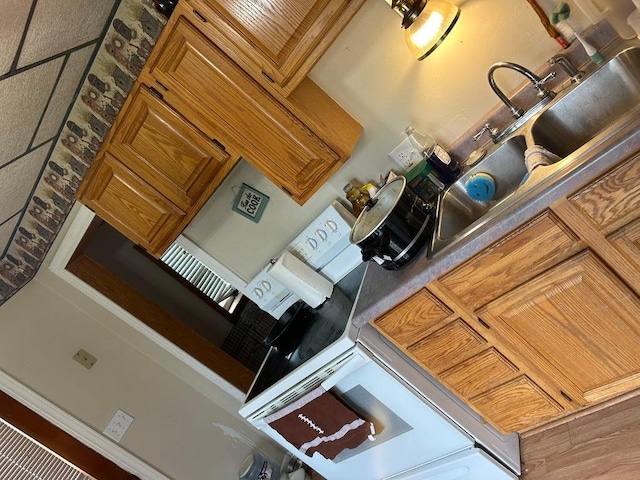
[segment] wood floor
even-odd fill
[[[522,480],[640,480],[640,395],[623,402],[542,432],[526,436],[521,440]]]

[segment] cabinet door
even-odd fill
[[[201,130],[238,150],[243,158],[252,164],[301,204],[305,202],[340,165],[338,155],[287,110],[181,16],[174,23],[163,49],[151,67],[151,75],[162,84],[164,98],[168,103],[191,119]]]
[[[640,217],[640,157],[637,156],[620,165],[597,181],[572,196],[569,201],[578,207],[583,214],[591,220],[604,235],[608,235],[623,226]]]
[[[132,172],[106,152],[102,157],[98,158],[84,181],[79,200],[93,210],[99,216],[127,237],[140,245],[154,255],[160,256],[175,237],[186,214],[175,206],[146,182]]]
[[[277,0],[273,1],[237,0],[189,0],[202,23],[198,26],[209,35],[211,39],[247,71],[260,81],[273,83],[277,90],[286,96],[298,85],[361,6],[365,0]]]
[[[493,425],[504,433],[516,432],[524,430],[545,421],[553,418],[563,413],[563,408],[548,395],[526,375],[522,375],[495,388],[470,399],[470,403]]]
[[[439,282],[459,297],[464,302],[476,309],[522,283],[574,253],[581,247],[577,237],[551,211],[546,211],[441,278]]]
[[[420,291],[402,303],[373,321],[373,325],[382,333],[401,347],[405,348],[417,342],[450,316],[453,312],[430,292],[425,288]]]
[[[595,402],[640,387],[640,299],[602,262],[587,250],[561,263],[489,304],[478,313],[514,350],[520,352],[522,362],[532,364],[541,370],[579,405]]]
[[[142,86],[135,91],[126,111],[116,128],[108,150],[129,167],[128,168],[151,184],[160,192],[181,208],[186,210],[197,201],[229,159],[229,155],[201,133],[178,114],[156,97],[146,87]]]

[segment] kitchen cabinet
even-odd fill
[[[640,344],[640,302],[637,296],[601,261],[589,249],[548,270],[498,298],[478,311],[478,315],[514,349],[518,351],[522,362],[534,364],[559,385],[563,393],[580,405],[594,403],[624,392],[640,387],[640,356],[637,349]]]
[[[123,108],[123,112],[109,134],[105,148],[95,160],[78,192],[78,199],[131,240],[139,244],[153,255],[160,256],[201,207],[230,171],[238,159],[208,139],[161,100],[153,96],[147,87],[140,85],[133,90]]]
[[[212,183],[220,183],[221,179],[215,177],[225,171],[224,165],[231,160],[229,153],[207,138],[163,102],[159,100],[144,86],[140,86],[133,94],[132,100],[123,119],[112,138],[109,151],[139,176],[147,179],[158,191],[184,210],[192,206]]]
[[[635,282],[640,275],[640,181],[640,163],[633,156],[603,176],[556,203],[478,254],[431,282],[422,290],[373,321],[375,327],[503,433],[524,431],[568,413],[640,388],[640,300]]]
[[[535,381],[535,373],[524,368],[514,360],[515,356],[506,354],[501,345],[487,336],[488,326],[469,313],[469,309],[457,303],[443,285],[436,281],[373,321],[373,325],[419,364],[487,419],[498,429],[506,433],[527,428],[563,413],[573,407],[558,393],[557,398],[546,392],[552,388],[549,384]],[[512,402],[516,396],[522,398],[505,409],[505,402]]]
[[[267,88],[286,97],[296,88],[366,0],[280,0],[268,2],[257,2],[253,0],[188,0],[189,5],[196,13],[199,28],[221,49],[257,81]]]
[[[262,88],[183,17],[179,17],[169,28],[166,44],[159,55],[150,60],[149,73],[161,86],[161,93],[165,101],[184,114],[204,132],[226,147],[232,148],[295,199],[302,204],[340,164],[340,157],[312,131]]]
[[[188,214],[174,205],[156,189],[129,169],[115,157],[106,152],[94,160],[94,165],[88,174],[89,178],[83,183],[84,187],[80,194],[80,200],[116,229],[154,255],[159,256],[173,240],[175,232]]]
[[[299,204],[305,203],[348,158],[362,130],[361,126],[312,81],[302,78],[363,1],[282,2],[271,12],[275,17],[266,16],[256,19],[268,26],[267,31],[246,29],[242,23],[250,18],[240,11],[268,7],[252,2],[184,1],[177,5],[107,137],[100,152],[78,191],[78,199],[126,236],[156,256],[160,256],[194,216],[241,158],[249,162]],[[253,58],[254,54],[245,50],[248,45],[236,45],[230,58],[228,44],[211,34],[211,27],[218,23],[203,17],[201,11],[219,14],[235,28],[264,41],[275,31],[290,37],[278,53],[283,73],[280,77],[289,94],[286,98],[276,91],[267,89],[253,77],[242,57]],[[293,30],[282,29],[277,23],[284,19],[299,23]]]

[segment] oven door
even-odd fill
[[[329,460],[316,453],[310,457],[300,452],[276,431],[263,421],[253,423],[289,451],[294,453],[305,463],[328,479],[335,480],[380,480],[452,454],[473,447],[474,441],[430,404],[413,393],[411,389],[385,367],[377,362],[360,346],[356,346],[354,355],[330,376],[322,381],[322,387],[331,391],[364,417],[383,427],[373,441],[367,441],[355,449],[342,451],[334,460]]]

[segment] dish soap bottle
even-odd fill
[[[430,137],[426,136],[424,145],[422,151],[426,162],[433,167],[444,184],[449,185],[453,184],[460,176],[462,172],[462,166],[453,158],[449,154],[445,149],[438,144],[435,140]]]

